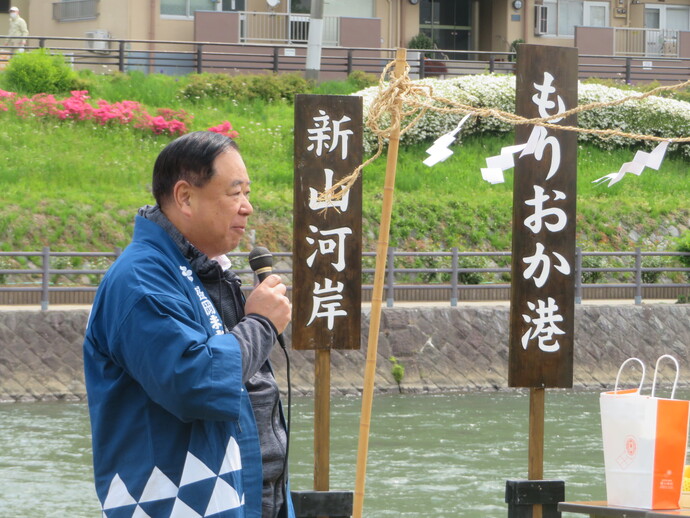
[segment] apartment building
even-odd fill
[[[406,47],[412,37],[420,33],[428,35],[439,49],[452,50],[509,51],[514,42],[567,46],[575,46],[578,27],[594,27],[617,29],[615,38],[622,40],[623,52],[670,55],[678,44],[677,33],[690,30],[690,0],[358,0],[322,0],[324,8],[324,46],[389,48]],[[6,25],[9,5],[17,5],[27,21],[32,36],[95,38],[153,41],[214,41],[227,43],[300,45],[307,42],[311,0],[0,0],[0,34]],[[93,44],[99,49],[107,45],[99,41]],[[609,49],[602,49],[601,54],[609,54]],[[149,51],[156,44],[148,43]]]

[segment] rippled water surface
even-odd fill
[[[447,395],[378,395],[374,401],[369,448],[364,513],[368,517],[427,517],[450,518],[506,517],[507,511],[504,496],[506,479],[526,479],[529,395],[522,391]],[[26,518],[55,517],[86,518],[101,516],[92,483],[90,439],[87,406],[81,403],[22,403],[0,405],[0,517]],[[605,499],[603,463],[597,392],[547,391],[546,402],[545,478],[565,480],[567,500]],[[354,490],[361,398],[338,397],[331,401],[331,488],[335,490]],[[291,474],[293,490],[310,490],[313,485],[313,401],[308,398],[294,398],[291,441]]]

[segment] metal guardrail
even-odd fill
[[[112,39],[95,37],[87,38],[28,36],[26,50],[45,48],[63,55],[74,67],[117,70],[124,73],[132,70],[179,75],[207,72],[235,73],[284,72],[303,72],[306,68],[306,45],[292,44],[234,44],[211,42]],[[679,82],[690,79],[690,58],[655,58],[651,66],[649,57],[598,55],[579,55],[579,79],[596,77],[632,83],[640,81]],[[464,76],[489,72],[514,74],[516,57],[514,52],[460,51],[431,49],[411,50],[408,56],[411,78]],[[395,56],[396,49],[325,46],[322,50],[321,73],[344,78],[356,70],[379,75],[383,69]],[[10,59],[16,47],[0,47],[0,62]]]
[[[117,259],[121,253],[121,249],[115,249],[112,253],[104,252],[52,252],[49,247],[44,247],[41,252],[0,252],[0,261],[4,257],[26,258],[31,257],[41,257],[41,266],[40,270],[30,268],[20,269],[0,269],[0,292],[40,292],[40,297],[42,311],[48,309],[50,292],[80,291],[93,292],[97,291],[97,285],[91,286],[78,285],[66,286],[61,286],[51,282],[51,276],[58,275],[94,275],[101,276],[105,274],[108,269],[76,269],[72,268],[66,269],[51,268],[52,258],[67,257],[83,258],[88,257],[108,258]],[[26,282],[13,286],[6,285],[4,280],[6,275],[39,277],[40,281],[32,285]]]
[[[507,294],[502,300],[509,299],[510,284],[506,277],[510,272],[511,252],[461,252],[456,248],[443,252],[408,252],[389,247],[388,254],[385,289],[387,306],[392,307],[395,301],[405,300],[405,292],[409,290],[434,292],[432,297],[424,300],[449,300],[451,306],[457,306],[461,294],[479,290],[501,290]],[[644,252],[639,248],[629,252],[584,252],[577,247],[575,269],[575,303],[581,303],[586,289],[596,288],[618,293],[623,289],[632,292],[635,303],[640,305],[646,288],[663,288],[683,292],[690,299],[690,268],[668,264],[657,266],[643,266],[644,259],[653,257],[668,258],[690,257],[690,253],[676,252]],[[94,293],[97,289],[97,281],[108,269],[101,267],[75,268],[70,265],[86,258],[106,259],[110,264],[118,258],[122,250],[116,249],[112,252],[55,252],[45,246],[41,252],[0,252],[0,267],[13,257],[15,262],[27,263],[26,268],[0,269],[0,293],[40,293],[40,303],[43,310],[48,309],[51,293],[62,292]],[[248,252],[228,253],[235,270],[245,281],[244,289],[249,290],[253,282],[253,273],[248,264]],[[288,252],[274,253],[274,272],[283,276],[287,284],[291,284],[291,268],[292,254]],[[367,267],[367,263],[374,264],[375,252],[364,252],[363,257],[363,295],[371,295],[374,268]],[[584,260],[588,258],[611,257],[629,261],[631,265],[595,267],[586,266]],[[584,274],[596,274],[615,275],[618,281],[627,276],[626,282],[588,283],[583,280]],[[668,282],[664,276],[675,272],[685,273],[688,283]],[[78,281],[64,281],[70,277],[85,275],[91,278],[89,285]],[[14,278],[27,277],[27,282],[6,283],[9,276]],[[61,269],[54,266],[61,258],[72,258]],[[663,282],[645,282],[645,277],[657,277]],[[33,258],[41,264],[29,266],[27,258]],[[475,261],[487,263],[479,267],[472,265]]]

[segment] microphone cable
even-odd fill
[[[284,353],[286,362],[287,400],[286,435],[286,446],[284,466],[284,477],[287,481],[290,440],[292,405],[292,398],[291,377],[290,372],[291,368],[289,355],[287,349],[282,333],[279,333],[276,338]],[[254,272],[261,283],[273,270],[273,257],[269,250],[263,247],[255,247],[250,253],[248,259],[250,267]]]

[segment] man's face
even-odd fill
[[[214,163],[215,175],[202,187],[192,186],[189,200],[191,213],[190,226],[185,237],[201,251],[209,257],[213,257],[230,252],[238,246],[240,239],[244,235],[248,218],[254,211],[249,201],[250,183],[245,165],[239,153],[231,148],[218,156]]]

